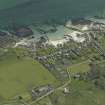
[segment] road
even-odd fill
[[[66,83],[59,87],[51,91],[40,97],[34,101],[30,103],[24,104],[27,105],[32,105],[37,102],[48,96],[54,92],[61,90],[62,90],[71,83],[71,79],[70,74],[67,70],[69,77],[68,75],[69,79]],[[85,60],[87,61],[84,61],[80,63],[72,65],[71,67],[77,66],[82,64],[85,63],[89,62],[89,60]]]
[[[48,96],[53,93],[57,91],[62,90],[71,83],[71,79],[70,74],[67,70],[69,77],[69,79],[66,83],[59,87],[53,90],[52,90],[44,95],[40,97],[34,101],[30,103],[25,103],[24,101],[24,105],[32,105],[37,102]],[[85,60],[87,61],[84,61],[80,63],[72,65],[71,67],[77,66],[85,63],[89,62],[89,60]],[[97,63],[98,64],[105,62],[105,60],[102,61]]]
[[[54,92],[59,91],[59,90],[62,90],[71,83],[71,78],[69,78],[69,80],[64,84],[63,85],[53,90],[51,90],[51,91],[40,97],[34,101],[28,104],[25,104],[25,105],[33,105],[35,103],[48,96]],[[69,75],[69,74],[68,74]],[[70,76],[69,77],[70,77]]]
[[[61,90],[65,87],[71,82],[69,81],[67,82],[63,85],[51,91],[44,95],[40,97],[34,101],[30,103],[25,104],[27,103],[24,104],[26,105],[32,105],[37,102],[48,96],[54,92],[59,91],[57,90]]]

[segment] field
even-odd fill
[[[77,64],[74,64],[74,65],[67,68],[70,73],[74,73],[85,72],[89,70],[89,65],[88,61],[85,62]]]
[[[27,58],[17,59],[13,57],[14,58],[7,58],[7,60],[4,60],[0,61],[0,98],[3,99],[3,98],[5,99],[12,98],[17,95],[26,94],[30,89],[31,91],[32,87],[38,86],[46,84],[52,84],[56,85],[58,82],[45,68],[36,61],[31,60],[33,59]]]
[[[71,84],[69,86],[70,90],[70,94],[66,94],[66,96],[63,92],[59,91],[55,93],[51,96],[51,100],[54,105],[104,105],[105,101],[105,99],[104,101],[105,95],[104,90],[99,89],[95,87],[95,86],[88,82],[80,81],[76,80],[72,80]],[[42,105],[41,103],[40,105]]]
[[[38,104],[36,103],[32,105],[46,105],[48,103],[52,103],[54,105],[104,105],[105,101],[105,99],[104,101],[105,95],[104,90],[102,90],[100,89],[95,87],[92,83],[88,82],[80,81],[72,79],[72,81],[70,85],[68,87],[70,91],[70,93],[69,94],[65,94],[60,90],[55,92],[51,95],[50,96],[45,98],[38,102]]]

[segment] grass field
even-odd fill
[[[46,98],[38,102],[39,104],[36,103],[32,105],[47,105],[48,102],[50,102],[54,105],[104,105],[105,101],[105,99],[104,101],[105,95],[104,90],[102,90],[96,87],[90,82],[80,81],[72,79],[71,84],[70,83],[68,87],[70,91],[70,93],[68,94],[64,94],[63,91],[60,90],[53,93],[53,94]]]
[[[89,65],[88,61],[83,63],[82,63],[71,66],[66,69],[71,73],[76,73],[85,72],[89,70]]]
[[[18,102],[10,102],[6,103],[1,103],[0,105],[24,105],[22,103]]]
[[[38,86],[46,84],[53,84],[55,85],[59,82],[50,74],[51,73],[47,71],[49,70],[47,70],[40,64],[36,61],[34,61],[31,59],[27,58],[21,59],[11,58],[7,58],[7,60],[4,60],[0,61],[0,97],[2,98],[9,99],[7,98],[12,98],[17,95],[27,93],[31,88],[32,90],[32,87]]]
[[[72,80],[71,84],[69,86],[70,90],[70,94],[66,94],[66,96],[63,92],[59,91],[58,91],[51,96],[51,99],[53,103],[53,105],[104,105],[105,101],[105,93],[104,93],[105,91],[97,88],[92,84],[89,82],[80,81],[76,80]],[[41,103],[40,105],[42,105]]]

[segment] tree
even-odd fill
[[[97,65],[93,63],[91,63],[90,66],[90,70],[87,74],[87,78],[90,80],[98,79],[100,76],[100,67]]]

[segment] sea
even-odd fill
[[[9,1],[11,1],[10,3],[14,2],[15,5],[9,6],[8,8],[4,8],[0,9],[0,28],[6,28],[13,27],[13,25],[28,25],[37,24],[41,22],[44,23],[45,21],[58,22],[64,22],[69,19],[75,18],[79,18],[83,17],[99,15],[104,15],[105,13],[105,0],[15,0],[8,0],[8,5],[9,3]],[[2,2],[1,1],[3,1],[3,5],[6,7],[7,3],[7,0],[1,0],[0,2],[1,7],[2,6]],[[62,27],[60,27],[60,29],[59,33],[57,33],[58,35],[62,33]],[[15,3],[16,1],[18,1],[20,2],[16,4]],[[55,34],[54,36],[56,36]]]

